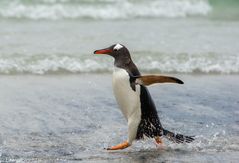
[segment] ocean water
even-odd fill
[[[1,162],[106,162],[239,162],[239,125],[238,121],[239,109],[239,9],[239,1],[233,0],[129,0],[0,0],[0,155]],[[156,104],[158,113],[165,128],[173,131],[196,136],[195,143],[179,145],[171,143],[164,139],[164,148],[157,148],[151,139],[135,142],[133,146],[125,150],[113,152],[106,152],[103,148],[119,143],[127,138],[127,128],[126,123],[114,99],[111,84],[111,73],[113,66],[113,59],[109,57],[93,55],[94,50],[110,46],[116,43],[121,43],[128,48],[134,61],[142,73],[162,73],[178,77],[184,81],[185,85],[158,85],[149,88]]]
[[[236,15],[236,8],[239,4],[234,1],[230,0],[227,5],[222,1],[217,2],[202,0],[174,0],[167,2],[163,0],[142,1],[94,0],[87,1],[61,0],[42,0],[38,1],[22,0],[3,1],[0,2],[0,32],[1,36],[0,43],[0,74],[50,74],[73,73],[87,73],[110,72],[112,66],[109,58],[101,58],[91,55],[95,49],[106,47],[116,43],[121,43],[128,47],[136,63],[141,65],[140,70],[147,72],[178,73],[200,73],[239,74],[239,22]],[[230,9],[235,11],[225,12],[224,17],[220,17],[224,11]],[[221,11],[222,5],[226,6]]]

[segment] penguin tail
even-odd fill
[[[164,136],[169,140],[175,143],[190,143],[196,139],[192,138],[195,136],[185,136],[181,134],[176,134],[172,132],[165,129],[163,129],[163,136]]]

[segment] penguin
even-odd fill
[[[127,122],[128,126],[128,139],[122,143],[111,147],[107,148],[107,150],[117,150],[124,149],[132,145],[133,141],[136,140],[142,139],[145,137],[154,138],[157,144],[162,144],[162,135],[168,139],[173,142],[178,143],[189,143],[194,140],[193,136],[185,136],[181,134],[176,134],[163,128],[157,113],[156,107],[152,98],[146,86],[158,83],[172,83],[183,84],[183,81],[177,78],[168,76],[156,75],[141,75],[137,67],[132,60],[128,49],[123,45],[118,43],[111,46],[107,48],[94,51],[94,54],[100,55],[105,54],[110,56],[114,58],[114,68],[112,80],[113,90],[116,100]]]

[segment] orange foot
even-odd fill
[[[155,136],[156,146],[157,148],[162,150],[166,148],[164,147],[162,139],[158,136],[156,138]]]
[[[155,140],[158,145],[163,145],[163,143],[162,139],[158,136],[154,138],[156,139]]]
[[[130,146],[130,144],[126,141],[122,143],[115,146],[113,146],[109,148],[106,149],[108,150],[115,150],[124,149]]]

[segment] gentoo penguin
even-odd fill
[[[116,44],[104,49],[94,51],[94,54],[106,54],[112,56],[114,59],[114,64],[113,81],[112,79],[113,86],[113,90],[118,104],[123,114],[127,121],[128,127],[128,140],[118,145],[107,148],[109,150],[114,150],[123,149],[129,147],[135,139],[136,140],[140,139],[145,136],[150,138],[154,138],[158,144],[162,143],[161,137],[164,136],[170,140],[176,143],[189,143],[193,141],[193,137],[189,136],[185,136],[180,134],[176,134],[163,128],[160,122],[155,105],[148,90],[146,86],[156,83],[166,83],[164,82],[183,84],[181,80],[173,77],[156,75],[141,75],[138,69],[132,60],[129,52],[127,48],[121,44]]]

